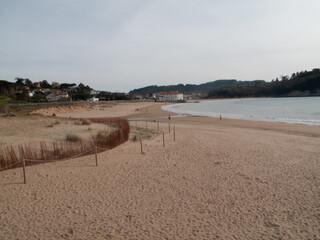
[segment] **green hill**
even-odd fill
[[[282,76],[280,80],[276,79],[271,82],[258,82],[253,85],[241,86],[231,89],[215,89],[210,91],[207,98],[227,98],[250,97],[279,97],[292,96],[290,97],[299,96],[320,96],[320,69],[314,69],[311,71],[306,71],[298,73],[293,73],[291,77],[286,76]]]
[[[246,81],[238,81],[234,79],[229,79],[231,80],[218,80],[202,84],[197,85],[195,84],[182,84],[174,85],[160,86],[154,85],[141,88],[130,91],[130,94],[150,94],[161,92],[174,91],[178,91],[184,93],[208,93],[210,90],[215,89],[229,89],[234,88],[240,86],[244,86],[251,85],[255,84],[259,82],[265,82],[264,80]]]

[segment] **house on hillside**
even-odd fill
[[[36,88],[40,88],[41,86],[41,82],[35,82],[31,85]]]
[[[58,101],[59,99],[59,97],[55,94],[51,93],[53,94],[48,94],[46,97],[47,101],[50,102]]]
[[[48,102],[60,101],[64,101],[68,100],[69,96],[68,93],[64,92],[58,92],[56,93],[52,93],[47,95],[46,98]]]
[[[158,95],[158,101],[165,101],[172,102],[179,101],[183,100],[183,93],[181,93],[176,91],[172,91],[170,92],[163,92]]]
[[[89,102],[98,102],[99,100],[99,98],[98,98],[93,97],[86,100]]]
[[[30,91],[27,91],[26,93],[28,97],[33,97],[34,96],[34,92]]]

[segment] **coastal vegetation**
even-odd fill
[[[156,136],[158,136],[160,133],[157,131],[151,129],[140,127],[131,127],[130,135],[131,137],[129,138],[133,141],[136,141],[140,139],[140,137],[145,140],[149,140]]]
[[[17,77],[15,82],[10,82],[6,80],[0,80],[0,99],[7,99],[8,103],[34,102],[47,102],[46,95],[53,93],[65,94],[67,96],[60,99],[64,101],[75,100],[86,100],[91,97],[91,92],[92,88],[81,83],[77,86],[74,82],[73,84],[53,82],[50,85],[47,80],[43,80],[38,82],[32,82],[29,78],[25,78]]]
[[[130,94],[152,94],[160,92],[165,92],[176,91],[184,93],[206,93],[211,89],[229,89],[240,86],[248,86],[256,84],[256,83],[265,82],[264,80],[244,81],[240,81],[233,79],[227,79],[223,80],[218,80],[197,85],[198,84],[180,84],[176,85],[160,86],[154,85],[141,88],[130,91]]]
[[[10,128],[0,131],[1,136],[7,138],[11,143],[0,141],[0,169],[4,170],[22,166],[22,159],[26,159],[26,165],[31,165],[64,159],[82,155],[93,154],[96,146],[98,152],[113,148],[123,143],[129,139],[130,128],[128,120],[119,118],[81,119],[75,120],[83,123],[88,122],[92,123],[90,132],[87,129],[87,124],[75,125],[72,126],[72,119],[61,119],[57,124],[57,120],[53,121],[47,118],[36,116],[29,116],[34,120],[23,118],[15,118],[13,124],[24,125],[19,131],[17,125]],[[58,131],[61,134],[67,133],[64,139],[53,137]],[[41,127],[46,136],[35,136]],[[1,125],[7,125],[8,119],[3,118]],[[72,132],[66,133],[72,129],[82,134],[81,136]],[[16,143],[20,140],[19,135],[23,136],[24,142]],[[26,121],[26,126],[21,123]],[[38,124],[31,124],[36,121]],[[96,135],[93,134],[95,129]],[[55,128],[52,130],[49,128]]]
[[[50,85],[46,79],[39,82],[32,82],[31,79],[18,77],[14,83],[4,80],[0,80],[0,112],[4,105],[16,103],[57,101],[72,101],[87,100],[92,97],[97,98],[102,101],[141,99],[152,99],[152,94],[164,92],[177,91],[187,95],[189,94],[193,95],[196,94],[197,98],[223,98],[246,97],[270,97],[293,96],[311,96],[320,94],[320,70],[316,68],[311,71],[303,71],[294,73],[290,76],[284,75],[269,82],[263,80],[241,81],[234,79],[217,80],[201,84],[182,84],[163,86],[152,85],[130,91],[129,94],[121,93],[114,93],[106,91],[95,91],[89,86],[82,83],[77,85],[74,83],[64,83],[52,82]]]
[[[294,73],[290,76],[283,76],[282,75],[280,79],[276,78],[270,82],[256,82],[254,85],[240,86],[230,89],[214,89],[208,92],[208,98],[231,98],[254,97],[289,97],[312,96],[320,96],[320,69],[316,68],[311,71],[307,71]]]
[[[0,80],[0,106],[6,104],[22,103],[31,102],[37,103],[38,102],[46,102],[51,100],[47,95],[53,94],[57,96],[55,101],[77,101],[86,100],[92,97],[95,97],[105,101],[116,100],[131,100],[130,96],[126,95],[122,93],[114,93],[106,91],[95,91],[89,86],[82,83],[78,84],[72,83],[64,83],[52,82],[50,85],[47,80],[43,80],[38,82],[32,82],[29,78],[25,78],[17,77],[15,82],[11,82],[6,80]]]

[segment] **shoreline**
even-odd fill
[[[314,137],[320,137],[320,126],[289,123],[272,122],[251,120],[233,119],[224,118],[221,120],[218,118],[202,116],[191,116],[175,118],[180,114],[164,110],[162,108],[163,105],[157,105],[148,108],[150,109],[148,113],[141,113],[132,115],[124,116],[127,118],[140,118],[140,120],[131,120],[134,121],[153,121],[152,117],[161,122],[167,122],[168,115],[172,116],[171,120],[169,120],[173,123],[183,122],[188,123],[192,123],[196,124],[199,123],[208,124],[208,123],[226,127],[236,127],[256,129],[263,130],[270,130],[284,132],[293,134],[297,134],[306,135]],[[156,118],[158,117],[164,117],[162,118]]]
[[[301,119],[287,118],[274,116],[273,118],[269,118],[266,116],[260,117],[253,114],[245,113],[246,114],[240,113],[236,114],[228,112],[226,113],[219,113],[209,112],[211,111],[205,112],[205,111],[198,113],[200,114],[184,113],[192,110],[177,110],[176,114],[183,115],[198,116],[214,118],[219,118],[219,116],[222,116],[222,118],[226,119],[241,120],[259,122],[278,123],[291,124],[302,125],[320,127],[320,118],[319,120],[315,119]],[[224,101],[235,100],[233,101],[242,100],[266,99],[268,99],[269,98],[235,98],[233,99],[215,99],[211,101]],[[212,100],[206,100],[204,101],[199,101],[202,102],[208,102]],[[168,109],[164,111],[170,111],[170,109]],[[189,103],[196,103],[194,102],[186,102]],[[274,99],[275,98],[271,98],[269,99]]]

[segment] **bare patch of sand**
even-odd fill
[[[33,112],[35,114],[40,114],[50,116],[54,114],[59,117],[66,118],[98,118],[121,117],[125,117],[131,115],[148,114],[148,111],[152,113],[152,109],[156,106],[161,106],[165,103],[147,102],[139,102],[129,103],[131,102],[117,103],[112,102],[108,103],[98,103],[89,105],[71,106],[67,106],[51,107],[38,110]]]
[[[51,239],[55,238],[84,239],[320,239],[320,190],[319,163],[320,147],[319,128],[305,126],[230,120],[223,120],[204,118],[172,118],[170,123],[176,127],[176,142],[173,141],[173,132],[168,133],[168,119],[160,120],[160,130],[165,132],[165,147],[162,146],[162,135],[143,141],[144,154],[140,154],[140,143],[131,141],[98,155],[99,167],[94,167],[94,155],[66,161],[27,167],[28,184],[22,185],[21,168],[0,172],[0,222],[0,239]],[[137,121],[138,127],[144,127],[145,122]],[[156,130],[157,124],[151,124],[147,127]],[[158,109],[154,114],[167,114]]]
[[[52,116],[53,114],[57,115],[65,113],[69,113],[82,112],[93,110],[91,109],[93,108],[88,105],[75,105],[73,106],[65,106],[49,107],[36,110],[31,113],[32,114],[39,114],[47,116]]]

